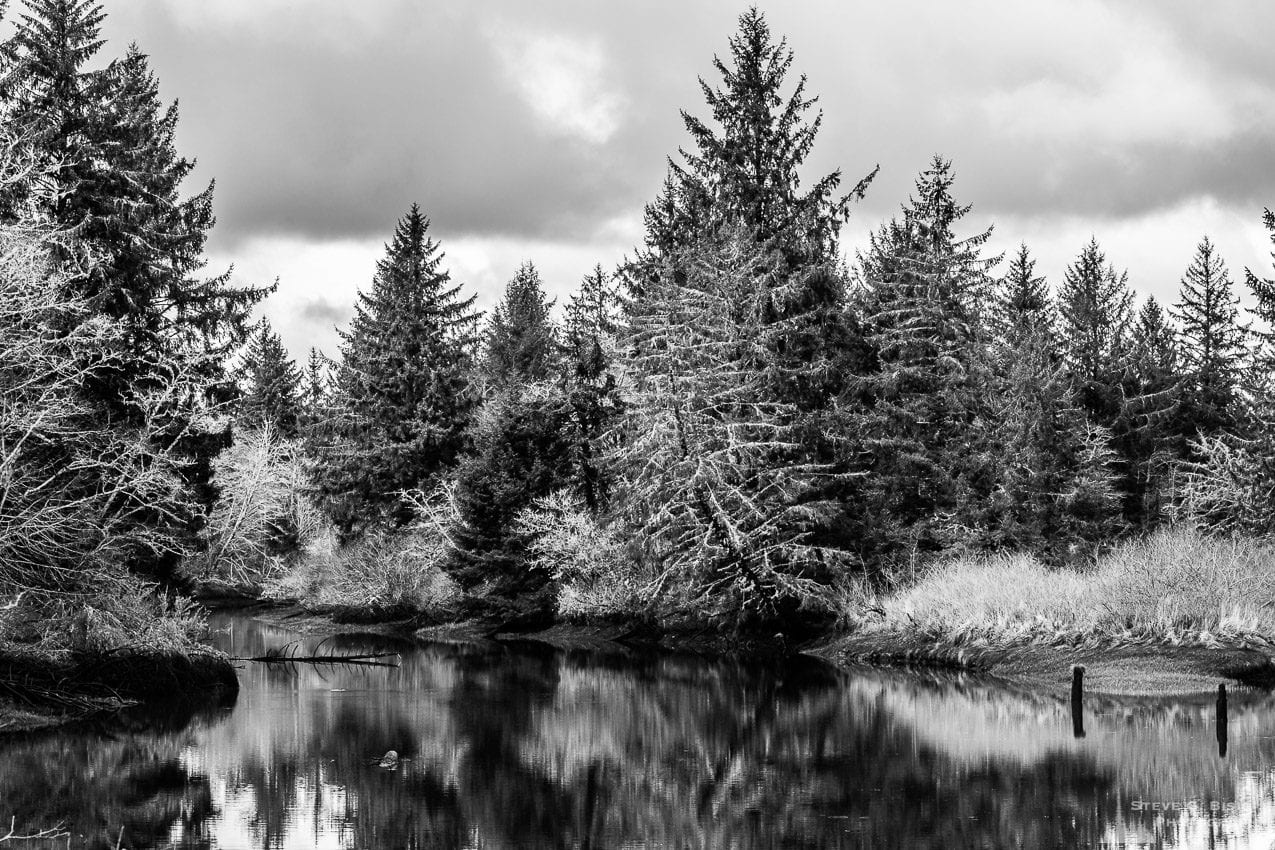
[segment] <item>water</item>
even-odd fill
[[[137,714],[86,729],[0,743],[0,819],[16,818],[18,832],[62,824],[71,835],[12,847],[347,848],[656,848],[1271,847],[1275,841],[1275,703],[1263,695],[1231,695],[1228,754],[1219,756],[1212,701],[1087,701],[1084,738],[1075,738],[1068,702],[963,677],[880,671],[839,672],[816,661],[752,662],[616,652],[562,652],[532,645],[414,646],[343,637],[324,647],[345,652],[394,649],[403,653],[398,669],[244,664],[237,703],[160,717]],[[217,642],[234,655],[251,656],[296,639],[291,633],[238,616],[219,616]],[[401,759],[389,769],[377,763],[392,748]]]

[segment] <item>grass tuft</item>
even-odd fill
[[[1022,645],[1090,646],[1163,644],[1201,646],[1273,644],[1275,633],[1275,548],[1257,540],[1233,536],[1210,536],[1186,525],[1122,543],[1086,568],[1050,568],[1028,555],[1000,555],[937,563],[913,585],[869,603],[861,596],[851,603],[850,621],[856,630],[898,632],[947,646],[995,648]]]

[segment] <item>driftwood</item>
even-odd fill
[[[16,833],[16,816],[12,818],[7,834],[0,835],[0,843],[15,842],[38,841],[68,838],[71,834],[60,826],[31,833],[23,834]]]
[[[344,655],[334,653],[303,655],[297,654],[299,650],[295,642],[280,648],[268,651],[265,655],[248,657],[232,657],[231,661],[282,664],[301,663],[317,665],[341,665],[345,664],[363,666],[398,667],[399,663],[382,660],[390,658],[399,659],[398,653],[371,653]]]

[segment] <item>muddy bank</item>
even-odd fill
[[[79,721],[138,706],[152,707],[160,711],[184,711],[207,705],[219,705],[232,701],[239,690],[235,668],[224,655],[210,651],[187,654],[164,652],[122,652],[78,655],[62,659],[39,656],[0,655],[0,734],[26,732]]]
[[[1071,648],[1040,645],[1013,646],[997,648],[944,646],[902,633],[871,633],[840,638],[809,652],[840,666],[866,665],[958,670],[979,673],[1041,692],[1061,695],[1069,692],[1075,665],[1084,666],[1086,693],[1115,696],[1181,696],[1214,693],[1222,682],[1264,689],[1275,687],[1275,660],[1269,652],[1250,647],[1150,645]]]
[[[228,610],[248,611],[255,619],[307,635],[372,634],[413,640],[417,642],[463,644],[490,642],[534,642],[566,650],[610,649],[622,650],[663,650],[701,653],[710,655],[740,653],[770,656],[796,653],[800,648],[781,635],[759,636],[723,634],[721,630],[697,625],[659,625],[644,621],[617,620],[612,622],[535,624],[528,625],[503,619],[479,618],[445,622],[430,622],[419,617],[376,619],[346,616],[345,612],[316,610],[289,603],[260,603],[249,607],[241,605],[213,606]]]
[[[1068,648],[1040,645],[995,648],[946,646],[915,636],[891,632],[820,638],[799,643],[780,636],[736,636],[707,628],[659,626],[645,622],[559,623],[546,628],[514,629],[507,623],[480,619],[443,623],[425,623],[413,617],[375,622],[353,621],[331,613],[318,613],[295,605],[257,604],[252,612],[257,619],[308,635],[375,634],[422,642],[465,644],[492,642],[535,642],[566,650],[662,650],[708,654],[810,655],[845,669],[864,666],[971,672],[1044,693],[1067,695],[1075,665],[1086,667],[1086,692],[1100,696],[1181,696],[1214,693],[1219,682],[1265,689],[1275,688],[1275,659],[1271,652],[1251,647],[1205,647],[1150,645]]]

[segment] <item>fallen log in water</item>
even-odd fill
[[[299,663],[320,665],[325,664],[345,664],[366,666],[399,667],[398,661],[390,662],[381,659],[393,658],[399,659],[398,653],[371,653],[344,655],[330,653],[306,655],[298,655],[294,644],[289,644],[279,649],[268,651],[265,655],[248,657],[232,657],[230,661],[239,662],[274,663],[280,664]]]

